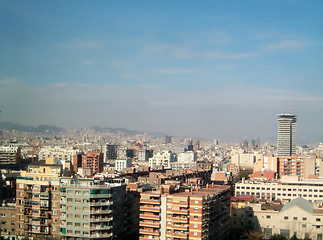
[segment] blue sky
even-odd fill
[[[66,127],[81,127],[98,125],[112,127],[123,127],[136,130],[163,132],[169,134],[210,139],[219,138],[224,141],[243,141],[245,135],[250,139],[259,137],[263,141],[275,142],[277,133],[276,113],[291,111],[298,115],[298,144],[319,142],[323,136],[322,122],[323,118],[322,44],[323,36],[322,1],[259,1],[0,1],[0,96],[1,120],[31,125],[46,123]]]

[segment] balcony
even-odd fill
[[[188,233],[186,232],[173,232],[175,233],[171,233],[170,235],[175,238],[188,239]]]
[[[160,208],[158,207],[152,207],[140,206],[140,211],[156,212],[160,212]]]
[[[160,216],[159,215],[145,214],[140,214],[140,218],[143,219],[158,220],[160,220]]]
[[[172,209],[168,209],[169,212],[175,214],[182,214],[187,215],[189,211],[188,209],[182,209],[176,210]]]
[[[151,235],[156,236],[160,236],[160,232],[158,230],[154,231],[150,230],[140,229],[139,232],[140,234]]]
[[[112,195],[110,194],[90,194],[90,198],[111,198]]]
[[[142,199],[141,198],[140,203],[145,204],[147,204],[160,205],[160,201],[159,200],[147,199]]]
[[[188,223],[188,218],[178,217],[172,217],[169,219],[173,222]]]
[[[107,230],[112,229],[112,226],[102,225],[103,226],[99,225],[95,225],[97,226],[92,226],[91,225],[90,230]]]
[[[92,210],[91,209],[90,214],[107,214],[112,213],[112,210]]]
[[[172,226],[171,224],[171,228],[174,229],[185,231],[188,231],[188,225],[173,224]]]
[[[94,239],[101,238],[109,238],[113,236],[113,234],[111,233],[103,233],[101,234],[95,233],[91,235],[90,234],[90,238],[96,238]]]
[[[90,206],[106,206],[114,204],[113,203],[113,201],[108,201],[106,202],[90,202]]]
[[[91,217],[90,222],[109,222],[113,220],[113,217],[105,218],[100,218],[102,217],[98,218],[92,218]]]
[[[151,222],[147,222],[141,221],[139,224],[140,227],[147,227],[158,228],[158,229],[160,228],[160,224],[159,222],[155,223]]]

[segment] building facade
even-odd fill
[[[42,161],[29,165],[26,171],[21,171],[21,176],[19,176],[17,180],[16,197],[16,230],[18,235],[33,237],[33,239],[59,239],[60,211],[59,177],[61,176],[61,165],[51,164]]]
[[[250,195],[258,199],[265,199],[268,201],[280,200],[283,202],[288,202],[299,197],[301,197],[309,201],[314,202],[318,204],[323,204],[323,183],[322,179],[301,180],[297,177],[284,176],[281,180],[275,180],[271,181],[265,180],[259,180],[255,179],[251,180],[245,180],[240,183],[235,183],[235,196],[246,195]]]
[[[277,151],[277,155],[280,156],[290,156],[296,154],[296,124],[297,118],[296,120],[296,115],[288,113],[283,113],[285,114],[278,114],[278,130]]]
[[[163,240],[170,239],[217,239],[219,240],[224,239],[228,236],[229,230],[230,198],[230,187],[226,186],[215,186],[207,188],[193,190],[180,192],[176,192],[170,187],[166,189],[164,184],[158,192],[147,192],[141,193],[140,206],[140,232],[139,240],[152,239],[159,239]]]

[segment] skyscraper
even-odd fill
[[[290,156],[294,154],[296,154],[296,124],[297,118],[296,120],[296,115],[289,113],[285,113],[283,114],[278,114],[278,138],[277,142],[278,156]]]

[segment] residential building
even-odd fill
[[[283,114],[278,114],[278,130],[277,151],[277,155],[280,156],[290,156],[296,154],[296,124],[297,118],[296,120],[296,115],[289,113],[285,113]]]
[[[187,189],[187,191],[175,191],[178,187],[169,185],[163,185],[158,192],[147,192],[141,193],[140,206],[140,240],[149,239],[159,239],[163,240],[168,239],[225,239],[228,235],[229,231],[230,197],[230,186],[212,186],[205,188]]]
[[[149,167],[153,168],[158,167],[170,168],[171,164],[171,162],[175,162],[176,160],[176,154],[172,153],[172,151],[162,151],[164,152],[159,152],[153,156],[154,157],[149,158]]]
[[[195,163],[197,159],[197,153],[193,151],[184,151],[186,152],[182,152],[178,154],[178,163]]]
[[[44,239],[48,238],[53,239],[59,239],[60,211],[60,203],[59,180],[62,170],[61,165],[53,164],[50,162],[39,161],[28,166],[26,171],[21,171],[21,176],[17,177],[16,200],[17,211],[16,214],[16,230],[18,235],[23,236],[29,236],[34,238],[32,239]]]
[[[119,159],[115,160],[115,170],[117,171],[121,171],[121,170],[132,166],[132,159],[130,158],[126,158],[128,159]]]
[[[16,204],[13,203],[9,203],[7,204],[2,205],[4,206],[0,206],[0,236],[4,237],[7,239],[13,240],[16,239],[17,234],[16,231]]]
[[[127,212],[126,189],[124,183],[109,183],[104,180],[96,180],[92,178],[61,178],[60,190],[61,192],[61,223],[60,230],[62,239],[124,239],[124,237],[127,232],[127,217],[131,218]]]
[[[19,161],[21,157],[21,149],[20,147],[6,146],[0,146],[0,165],[12,165],[19,164]]]
[[[102,172],[103,168],[103,154],[100,152],[89,152],[86,154],[82,155],[82,167],[85,168],[92,168],[93,170],[93,174],[99,173]]]
[[[147,161],[148,163],[149,159],[149,158],[153,157],[153,150],[150,150],[146,149],[144,150],[139,150],[138,153],[138,161]]]

